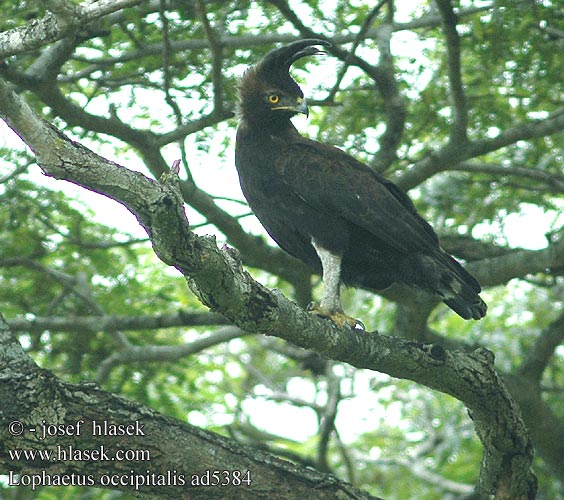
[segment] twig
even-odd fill
[[[531,348],[527,352],[526,356],[521,366],[518,371],[519,374],[538,384],[539,383],[551,357],[553,356],[556,348],[561,344],[564,339],[564,313],[546,328],[539,335]]]
[[[216,34],[209,21],[204,2],[201,0],[197,0],[197,3],[205,33],[207,37],[212,54],[212,71],[211,78],[214,90],[214,95],[213,99],[214,103],[214,110],[219,111],[223,108],[223,76],[222,72],[223,50],[220,37]]]
[[[171,87],[172,79],[170,71],[171,55],[171,43],[169,35],[169,24],[165,6],[165,0],[159,0],[159,17],[163,26],[163,50],[162,54],[163,62],[163,89],[165,93],[165,100],[173,111],[178,129],[183,125],[183,115],[178,105],[172,96],[170,91]],[[180,138],[177,142],[179,147],[182,163],[189,182],[194,182],[188,162],[184,138]]]
[[[368,31],[374,20],[380,11],[383,5],[384,5],[390,0],[381,0],[369,13],[364,20],[358,33],[354,39],[348,56],[343,63],[337,74],[336,80],[326,99],[327,102],[332,102],[349,67],[351,59],[361,42],[365,38]]]
[[[454,11],[450,0],[435,0],[438,6],[443,20],[443,31],[445,35],[447,51],[447,57],[448,75],[450,83],[450,91],[452,102],[453,122],[450,131],[450,139],[451,143],[456,144],[466,141],[467,137],[467,125],[468,115],[467,102],[462,80],[460,58],[460,38],[457,31],[457,17]]]
[[[328,472],[330,469],[328,461],[329,440],[335,428],[335,422],[338,406],[341,400],[340,379],[333,371],[333,363],[329,363],[326,369],[327,397],[327,401],[320,416],[318,436],[317,457],[318,467],[321,471]]]
[[[101,383],[106,381],[112,368],[118,365],[124,364],[146,362],[173,362],[177,360],[197,353],[209,348],[249,334],[233,326],[227,326],[205,337],[200,338],[192,342],[181,345],[153,345],[135,346],[131,345],[124,349],[114,353],[105,359],[100,365],[96,374],[96,382]]]

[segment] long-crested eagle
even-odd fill
[[[258,64],[247,69],[240,82],[240,120],[236,141],[236,164],[243,193],[256,216],[270,235],[282,249],[304,262],[315,271],[322,274],[323,297],[316,311],[340,324],[353,325],[342,310],[340,295],[340,283],[376,290],[384,289],[397,282],[423,289],[437,295],[463,319],[480,319],[486,315],[487,305],[479,296],[480,284],[457,261],[440,247],[438,238],[432,228],[417,212],[412,202],[402,190],[370,168],[339,149],[301,136],[290,120],[297,113],[309,114],[302,90],[289,73],[290,66],[298,59],[322,53],[315,45],[330,46],[325,40],[305,39],[271,51]]]

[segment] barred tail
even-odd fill
[[[449,272],[443,274],[438,291],[443,299],[443,302],[464,319],[473,319],[478,320],[484,317],[487,311],[487,305],[482,299],[479,294],[481,290],[480,286],[476,279],[471,275],[453,258],[449,255],[445,253],[442,257],[447,257],[449,261]]]
[[[460,316],[465,319],[473,319],[478,320],[484,317],[487,311],[487,304],[483,301],[479,295],[474,293],[472,296],[468,296],[460,294],[455,294],[450,297],[446,297],[443,299],[444,303],[448,306]]]

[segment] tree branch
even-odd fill
[[[129,346],[111,355],[102,362],[99,367],[96,376],[96,380],[99,384],[105,382],[112,368],[119,365],[131,363],[164,361],[165,362],[173,362],[184,357],[187,357],[216,345],[227,342],[235,338],[239,338],[248,334],[238,328],[232,326],[228,326],[218,330],[213,333],[192,342],[186,343],[182,345],[173,345],[165,346],[159,345]]]
[[[73,34],[86,24],[116,11],[141,4],[143,0],[99,0],[95,2],[85,2],[77,6],[60,0],[48,2],[48,10],[42,19],[35,19],[23,26],[0,33],[0,60],[15,54],[33,50]]]
[[[154,330],[162,328],[173,328],[187,326],[191,327],[198,326],[225,325],[229,323],[222,315],[214,313],[188,310],[180,310],[175,313],[166,314],[130,316],[118,315],[103,315],[72,317],[67,316],[61,317],[36,317],[32,319],[20,318],[7,319],[7,323],[14,332],[42,332],[46,330],[54,332],[73,332],[78,331],[94,333],[102,331],[108,332],[134,330]]]
[[[382,0],[375,6],[374,6],[365,18],[359,31],[355,37],[349,52],[349,56],[344,60],[342,65],[337,74],[335,83],[333,85],[326,99],[328,102],[332,102],[337,92],[350,64],[350,60],[359,46],[361,42],[365,37],[373,22],[379,13],[381,9],[389,0]]]
[[[460,38],[457,31],[457,17],[454,11],[450,0],[436,0],[443,22],[443,31],[445,35],[446,42],[448,74],[450,85],[450,92],[452,101],[453,121],[450,132],[450,141],[454,144],[460,143],[466,141],[467,127],[467,102],[462,80],[460,58]]]
[[[211,79],[214,90],[213,103],[214,101],[214,109],[220,110],[223,106],[223,74],[222,70],[223,52],[223,47],[219,36],[211,25],[209,21],[204,2],[201,0],[197,0],[197,5],[205,32],[208,40],[212,55],[212,68]]]
[[[544,249],[540,250],[519,250],[503,255],[469,263],[466,267],[476,276],[482,285],[486,287],[495,286],[506,283],[513,278],[523,278],[530,274],[539,273],[549,273],[555,275],[562,275],[564,272],[564,238],[562,235]]]
[[[503,131],[494,138],[470,141],[455,146],[448,144],[415,163],[412,169],[402,171],[391,179],[404,190],[412,189],[437,173],[451,169],[455,165],[460,162],[481,156],[511,145],[521,140],[525,141],[541,137],[549,136],[564,129],[564,107],[556,110],[546,118],[524,122]]]
[[[556,414],[542,396],[538,383],[524,376],[508,375],[504,375],[504,380],[515,400],[521,409],[524,421],[534,441],[536,451],[541,457],[555,477],[559,478],[564,477],[564,462],[562,458],[564,454],[564,427],[560,415]]]
[[[555,349],[562,344],[564,337],[564,313],[553,322],[544,330],[539,335],[531,349],[528,350],[525,358],[518,371],[518,374],[529,379],[532,382],[539,384],[550,359],[554,354]]]
[[[335,430],[335,421],[339,404],[342,398],[341,389],[340,385],[341,381],[333,371],[332,364],[329,364],[326,371],[327,395],[327,402],[318,414],[320,420],[318,436],[317,455],[317,459],[318,469],[324,472],[330,472],[328,460],[329,443],[331,436]]]
[[[38,262],[29,257],[11,257],[0,259],[0,267],[7,267],[22,266],[44,274],[55,280],[64,288],[64,295],[71,293],[86,305],[90,309],[101,313],[102,311],[100,307],[93,298],[84,273],[78,272],[75,276],[69,275],[54,269],[44,266]]]
[[[472,238],[471,236],[466,236],[450,234],[440,234],[439,238],[441,245],[448,253],[461,258],[468,262],[510,254],[518,250],[509,247],[497,245]]]
[[[379,86],[384,105],[386,129],[379,139],[380,148],[373,162],[380,172],[386,171],[391,164],[397,159],[397,150],[401,141],[404,129],[406,117],[406,103],[404,98],[401,94],[396,80],[391,49],[391,39],[393,32],[393,2],[389,1],[388,6],[389,13],[388,20],[379,25],[376,40],[380,56],[378,64],[383,78]]]
[[[280,460],[257,449],[242,447],[234,441],[160,414],[148,408],[99,389],[93,384],[74,385],[61,381],[49,372],[38,368],[17,344],[0,314],[0,402],[2,406],[2,427],[7,430],[9,422],[19,424],[22,432],[3,432],[0,468],[14,481],[35,480],[44,485],[54,478],[66,478],[68,484],[88,484],[150,495],[151,499],[160,498],[178,500],[196,497],[208,500],[262,498],[299,500],[305,498],[316,500],[339,498],[354,500],[378,500],[373,497],[336,478]],[[15,459],[6,450],[50,450],[52,459],[35,461]],[[228,484],[218,487],[194,484],[194,478],[209,477],[216,470],[220,480],[231,478]],[[72,426],[77,432],[41,438],[44,426]],[[131,433],[116,436],[107,431],[94,434],[94,424],[130,428]],[[102,451],[100,460],[67,459],[85,451]],[[135,454],[135,459],[119,460],[119,452]],[[118,482],[102,484],[100,479],[111,476],[117,478]],[[250,484],[235,481],[245,477],[250,480]]]
[[[564,176],[556,173],[547,172],[538,168],[531,168],[523,166],[516,166],[506,167],[489,163],[484,163],[463,161],[452,166],[448,169],[454,171],[460,171],[472,173],[483,173],[494,176],[495,178],[504,177],[519,177],[536,181],[545,185],[548,191],[557,194],[564,193]],[[538,183],[532,184],[538,188]]]
[[[302,38],[298,35],[285,33],[252,34],[251,35],[243,34],[235,36],[227,35],[219,36],[218,41],[225,49],[243,49],[279,43],[290,43]],[[98,66],[112,66],[116,64],[139,59],[149,56],[163,54],[163,43],[145,44],[143,49],[134,50],[112,57],[96,58],[78,54],[73,56],[74,60],[92,64]],[[419,19],[404,23],[393,23],[392,28],[393,32],[409,30],[426,29],[441,26],[442,20],[439,15],[426,15]],[[171,41],[170,47],[171,53],[189,50],[210,49],[210,41],[206,38],[175,41]],[[462,19],[478,13],[493,9],[493,4],[484,6],[462,9],[458,10],[458,18]],[[357,38],[357,33],[345,34],[336,34],[330,38],[336,44],[344,44],[354,42]],[[375,39],[378,35],[378,27],[367,29],[364,39]],[[119,12],[108,17],[111,22],[117,22],[113,17],[119,14]],[[158,10],[158,6],[154,6],[152,10]]]

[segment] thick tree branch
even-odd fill
[[[478,488],[479,492],[505,491],[516,498],[532,498],[536,489],[535,479],[531,471],[532,449],[520,413],[493,366],[493,354],[483,349],[470,354],[446,350],[440,347],[372,333],[338,329],[330,322],[309,314],[295,305],[278,292],[269,290],[252,279],[242,267],[235,250],[217,248],[214,238],[197,236],[191,232],[184,211],[176,174],[172,172],[159,182],[154,181],[102,158],[80,145],[67,139],[63,134],[39,118],[4,82],[0,81],[0,112],[8,123],[32,149],[45,173],[58,179],[64,179],[117,200],[133,212],[151,238],[154,250],[161,260],[177,269],[186,277],[188,284],[203,304],[224,315],[243,330],[276,336],[305,348],[312,348],[329,358],[349,363],[356,367],[382,371],[392,376],[412,380],[453,396],[466,403],[485,449]]]
[[[376,40],[380,56],[378,64],[382,74],[386,78],[379,85],[379,89],[382,95],[384,107],[386,128],[379,140],[380,149],[373,162],[381,172],[386,170],[397,158],[397,152],[404,130],[406,115],[406,102],[400,92],[395,76],[395,72],[391,50],[391,39],[393,32],[393,2],[388,2],[389,14],[387,20],[379,26]]]
[[[0,316],[0,402],[2,406],[1,424],[4,431],[11,422],[21,422],[22,434],[3,432],[0,456],[0,469],[14,480],[37,477],[41,485],[48,483],[46,478],[63,477],[88,480],[99,486],[102,476],[114,476],[122,479],[110,488],[147,494],[152,499],[159,498],[181,500],[197,495],[200,499],[218,500],[226,498],[241,500],[250,498],[265,499],[321,500],[332,498],[378,500],[333,477],[280,460],[257,449],[246,448],[229,439],[194,427],[99,389],[91,384],[73,385],[59,380],[49,372],[39,369],[23,351]],[[230,484],[222,487],[193,486],[193,475],[204,476],[218,470],[221,479],[227,476],[221,471],[229,471]],[[50,450],[54,459],[33,461],[13,459],[7,451],[17,449]],[[61,451],[70,454],[74,450],[106,450],[98,461],[59,458]],[[94,423],[99,425],[131,426],[132,435],[113,436],[107,431],[101,435],[93,435]],[[41,439],[44,424],[74,426],[80,433],[52,436]],[[118,452],[136,453],[135,459],[119,460]],[[247,472],[250,483],[235,483],[234,479],[246,477]]]
[[[87,23],[94,21],[113,12],[140,4],[143,0],[99,0],[95,2],[85,2],[77,6],[62,0],[48,2],[48,10],[42,19],[35,19],[23,26],[0,33],[0,60],[15,54],[33,50],[73,34]]]
[[[515,375],[507,375],[505,378],[513,396],[523,410],[523,417],[534,441],[536,449],[553,472],[558,477],[564,477],[564,463],[561,458],[564,454],[564,426],[561,420],[543,399],[540,387],[542,377],[556,349],[564,340],[564,314],[562,314],[539,334],[532,347],[528,350],[524,360]]]
[[[23,373],[35,370],[37,367],[30,357],[26,355],[21,346],[11,331],[0,311],[0,369],[3,372],[10,370],[16,370],[17,373]]]

